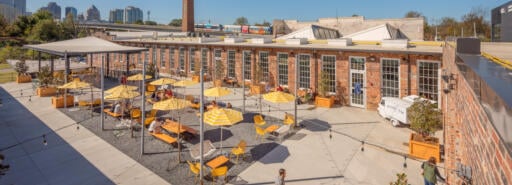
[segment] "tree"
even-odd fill
[[[2,14],[0,14],[0,36],[5,36],[7,33],[6,32],[9,24],[7,22]]]
[[[77,38],[78,36],[78,27],[74,20],[74,16],[70,13],[69,13],[64,20],[60,25],[61,33],[62,31],[61,39],[70,39]]]
[[[441,20],[441,24],[440,22],[439,27],[440,35],[444,38],[445,38],[449,36],[454,36],[458,35],[460,30],[459,28],[459,24],[454,18],[448,17],[443,17]]]
[[[138,20],[133,23],[139,25],[144,25],[144,22],[142,20]]]
[[[414,130],[424,136],[427,136],[434,133],[442,128],[441,112],[437,108],[437,104],[432,103],[430,100],[416,100],[408,109],[407,113],[408,119],[410,123],[410,128]]]
[[[45,87],[49,85],[53,80],[53,76],[51,72],[50,67],[46,65],[46,66],[41,67],[41,70],[38,72],[37,77],[39,80],[40,86]]]
[[[158,24],[154,21],[145,21],[144,24],[147,25],[156,25]]]
[[[416,18],[423,17],[422,13],[415,11],[410,11],[406,13],[404,17],[407,18]]]
[[[243,17],[238,17],[233,24],[236,25],[248,25],[249,23],[247,18],[242,16]]]
[[[18,76],[19,76],[26,73],[28,71],[28,67],[25,62],[25,60],[22,60],[18,62],[15,65],[15,70],[18,74]]]
[[[123,21],[119,20],[118,20],[113,23],[117,24],[123,24]]]
[[[264,20],[263,23],[259,24],[261,23],[256,23],[255,26],[270,26],[271,24],[271,23]]]
[[[170,23],[169,22],[169,26],[181,27],[182,25],[182,19],[172,19]]]
[[[60,31],[56,23],[52,20],[42,20],[37,23],[31,31],[31,33],[29,37],[28,36],[28,40],[35,41],[44,42],[55,41],[59,40],[60,36],[59,31],[60,33]]]
[[[462,16],[462,21],[460,24],[461,28],[463,29],[466,34],[463,35],[469,35],[473,36],[475,31],[477,37],[482,39],[483,40],[489,40],[490,36],[490,24],[485,19],[486,14],[487,16],[487,11],[481,7],[475,7],[468,13]]]

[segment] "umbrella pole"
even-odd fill
[[[101,116],[100,121],[101,130],[104,130],[104,56],[102,56],[100,72],[100,81],[101,91],[101,95],[100,118]]]
[[[143,154],[144,156],[144,129],[145,125],[144,124],[146,116],[145,115],[145,94],[144,90],[141,89],[142,93],[141,92],[142,97],[141,102],[141,108],[142,112],[141,119],[141,158]],[[146,69],[146,61],[145,59],[143,66],[143,79],[145,79]],[[146,85],[145,84],[145,80],[142,81],[142,86]]]
[[[220,146],[220,151],[221,155],[225,154],[223,152],[223,144],[222,146],[223,142],[223,137],[222,126],[220,126],[220,130],[221,134],[220,139],[221,137]]]
[[[181,163],[181,141],[180,137],[181,133],[180,135],[181,129],[181,116],[178,116],[178,163]]]
[[[90,88],[91,92],[91,119],[93,116],[93,106],[94,102],[93,91],[93,87],[91,83],[91,90]]]
[[[200,100],[200,173],[199,180],[201,185],[203,184],[203,179],[204,173],[203,168],[204,158],[203,160],[204,150],[203,146],[204,142],[204,99],[204,77],[203,70],[201,67],[200,72],[200,89],[201,93]]]

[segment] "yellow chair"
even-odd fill
[[[145,117],[144,126],[148,127],[146,126],[149,126],[155,119],[155,117],[147,117],[146,119]]]
[[[101,99],[95,99],[93,102],[93,106],[99,106],[101,103]]]
[[[256,134],[256,139],[259,137],[261,137],[261,141],[263,141],[263,139],[266,133],[264,129],[260,127],[256,126],[255,127],[256,132],[257,136]]]
[[[289,114],[285,114],[285,117],[283,121],[283,124],[287,125],[291,125],[295,124],[294,117],[293,115]]]
[[[78,106],[81,107],[86,107],[90,106],[89,102],[81,100],[78,102]]]
[[[258,114],[259,115],[256,115],[253,117],[255,125],[260,126],[262,126],[266,124],[265,119],[264,121],[263,116]]]
[[[141,110],[139,109],[133,109],[130,114],[131,115],[131,119],[139,119],[141,116]]]
[[[156,91],[156,86],[152,85],[148,85],[147,87],[147,91],[149,92],[153,92]]]
[[[190,168],[189,175],[191,171],[194,175],[194,183],[196,183],[196,181],[200,179],[197,178],[199,178],[200,170],[200,164],[198,163],[193,163],[189,161],[186,162],[189,164],[189,170]]]
[[[152,109],[149,114],[146,114],[147,117],[156,117],[156,115],[158,111],[157,109]]]
[[[238,163],[239,156],[243,156],[245,153],[245,151],[247,143],[243,140],[241,140],[238,145],[237,147],[233,148],[232,149],[231,154],[236,156],[237,157],[236,159],[236,163]]]
[[[212,184],[215,184],[218,178],[218,177],[223,176],[224,176],[224,181],[227,182],[227,177],[226,179],[227,175],[228,168],[227,166],[223,166],[218,168],[213,169],[210,173],[211,173],[211,176],[213,180],[212,179]]]

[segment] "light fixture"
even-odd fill
[[[404,155],[404,161],[403,168],[407,168],[407,162],[406,164],[407,156],[408,155]]]
[[[361,151],[364,152],[364,143],[366,142],[362,141],[361,142],[362,146],[361,147]]]
[[[370,61],[375,61],[376,59],[377,58],[373,55],[372,54],[369,58]]]
[[[48,146],[47,145],[46,135],[44,133],[42,137],[43,138],[43,142],[44,146]]]

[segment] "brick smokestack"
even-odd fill
[[[185,32],[194,32],[194,0],[183,0],[183,8],[182,13],[183,11],[182,20],[182,31]]]

